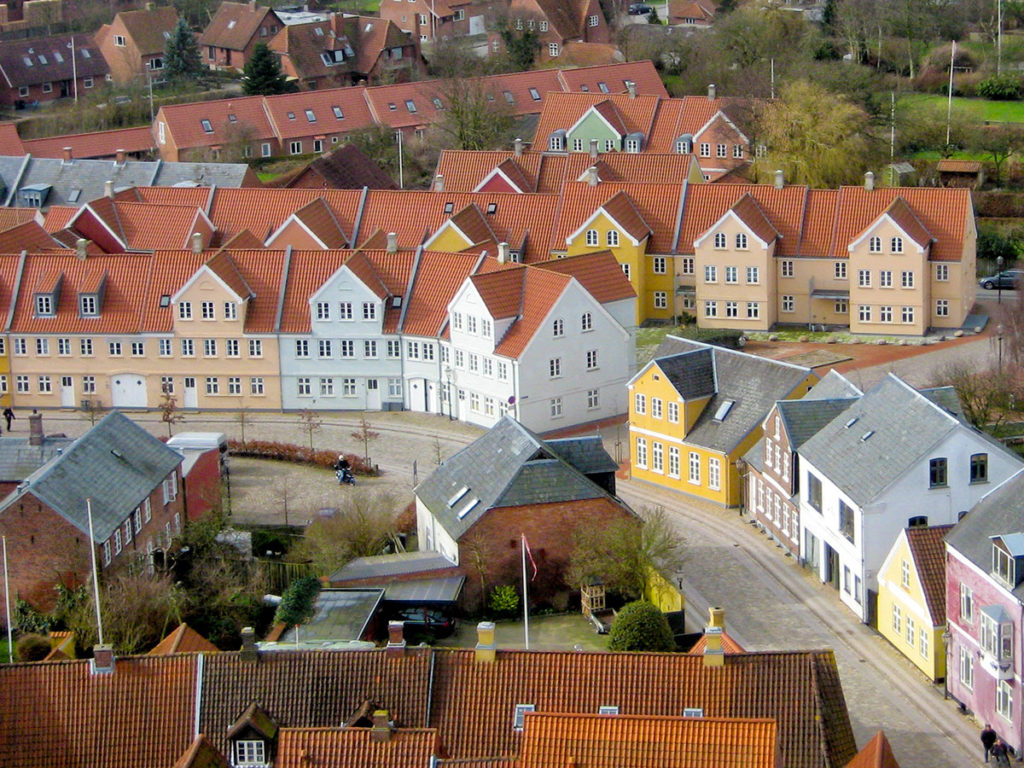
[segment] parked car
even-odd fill
[[[628,15],[648,15],[652,13],[654,7],[644,4],[639,3],[629,4],[628,11]]]
[[[448,637],[455,631],[457,625],[456,620],[437,609],[421,607],[414,607],[397,610],[390,613],[390,621],[403,621],[405,625],[405,635],[407,639],[412,638],[437,639]]]
[[[1006,270],[995,275],[984,277],[978,280],[980,286],[987,290],[999,289],[1014,289],[1024,281],[1024,270],[1014,269]]]

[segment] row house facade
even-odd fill
[[[6,258],[7,271],[21,276],[22,292],[11,294],[10,333],[0,344],[11,373],[0,374],[0,390],[23,408],[156,408],[169,395],[183,408],[359,410],[406,409],[443,414],[488,427],[508,412],[534,428],[607,418],[623,407],[613,395],[628,378],[634,343],[630,327],[620,323],[634,314],[632,290],[609,254],[597,254],[535,267],[501,263],[485,255],[414,251],[292,251],[165,252],[111,256],[36,255]],[[514,300],[492,305],[489,317],[479,305],[471,316],[460,291],[478,283]],[[567,328],[555,343],[565,354],[556,356],[544,339],[557,321]],[[578,334],[585,334],[592,347],[577,352],[569,347]],[[476,343],[485,327],[490,330],[488,354]]]

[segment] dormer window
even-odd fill
[[[79,297],[79,302],[80,314],[83,316],[96,316],[98,313],[97,296],[90,294],[84,294]]]
[[[528,712],[534,712],[536,709],[534,704],[516,704],[515,707],[513,723],[513,730],[522,731],[525,723],[525,714]]]
[[[53,297],[49,294],[40,294],[35,296],[35,314],[38,316],[51,316],[55,314],[54,311]]]
[[[240,740],[235,742],[234,747],[233,766],[263,766],[267,764],[266,759],[266,751],[265,742],[261,740]]]
[[[548,147],[550,151],[564,151],[566,146],[566,132],[563,128],[552,133],[549,137]]]
[[[637,138],[627,138],[625,145],[625,151],[628,153],[639,153],[641,146],[641,140]]]
[[[993,542],[992,553],[992,574],[1012,589],[1016,586],[1015,559],[1001,544],[1000,541]]]

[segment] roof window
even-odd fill
[[[584,84],[582,85],[581,86],[581,91],[585,92],[589,92],[589,86],[585,84]]]
[[[603,705],[599,707],[598,715],[619,715],[619,707],[616,705]]]
[[[334,105],[332,109],[334,116],[338,119],[343,119],[344,115],[342,110],[340,106]]]
[[[453,495],[447,502],[447,506],[451,508],[462,498],[463,498],[468,491],[468,486],[461,486]]]
[[[457,515],[460,520],[466,517],[479,503],[479,497],[473,497],[460,509],[458,510]]]
[[[291,111],[290,111],[288,112],[287,113],[287,118],[290,120],[295,120],[295,113]]]
[[[311,124],[317,121],[315,113],[313,109],[305,109],[305,115],[307,119]]]
[[[854,417],[845,423],[844,427],[845,429],[849,429],[851,427],[858,421],[858,417]]]
[[[443,105],[441,99],[437,97],[434,97],[432,101],[436,109],[441,110],[443,109]]]
[[[47,58],[42,54],[38,54],[37,57],[40,64],[44,65],[48,64]]]
[[[33,63],[30,57],[28,56],[23,56],[23,61],[27,67],[32,67]]]
[[[91,54],[89,50],[84,48],[80,49],[80,50],[82,57],[87,59],[91,58]]]
[[[506,90],[502,92],[507,103],[511,104],[515,104],[515,99],[513,95],[510,91]]]
[[[236,20],[233,19],[228,22],[227,29],[233,29],[236,25]]]
[[[487,204],[486,213],[490,215],[496,213],[497,209],[497,203],[492,202]]]
[[[525,714],[528,712],[533,712],[537,710],[534,704],[516,704],[514,712],[513,727],[514,730],[519,731],[523,730],[524,726]]]
[[[609,88],[606,82],[602,81],[598,81],[598,86],[599,90],[603,93],[609,93]]]
[[[453,202],[446,202],[444,205],[444,214],[451,214],[453,211]]]
[[[416,105],[412,99],[408,99],[404,102],[407,108],[410,113],[416,113],[417,111]]]
[[[687,718],[701,718],[704,716],[704,712],[703,708],[693,707],[684,708],[682,717]]]
[[[234,113],[230,113],[229,112],[228,117],[229,122],[233,123],[237,122],[237,117]]]
[[[314,31],[315,35],[319,37],[323,37],[323,29],[319,27],[314,27]]]
[[[397,108],[395,103],[389,101],[388,106],[388,107],[390,111],[395,111]]]
[[[725,400],[718,408],[714,416],[714,420],[720,422],[725,420],[734,404],[735,400]]]
[[[201,124],[202,128],[205,133],[213,133],[213,129],[211,121],[208,119],[202,119]]]
[[[78,201],[80,197],[82,190],[77,188],[71,190],[68,195],[67,200],[73,203]]]
[[[62,54],[58,51],[53,51],[53,55],[55,60],[59,63],[63,63],[64,60]]]
[[[865,442],[871,438],[875,432],[874,430],[870,430],[867,432],[860,438],[861,442]]]
[[[164,308],[169,307],[171,302],[171,296],[167,294],[162,294],[159,301],[159,307]]]
[[[534,101],[540,101],[541,97],[538,90],[534,87],[529,87],[529,93],[531,97]]]

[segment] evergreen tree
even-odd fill
[[[295,90],[294,85],[288,82],[285,75],[281,72],[280,64],[275,54],[263,43],[259,43],[254,47],[252,56],[244,67],[242,80],[244,94],[249,95],[272,95],[290,92]]]
[[[167,43],[165,53],[165,69],[168,79],[182,81],[187,80],[202,81],[205,70],[196,39],[184,18],[180,18]]]

